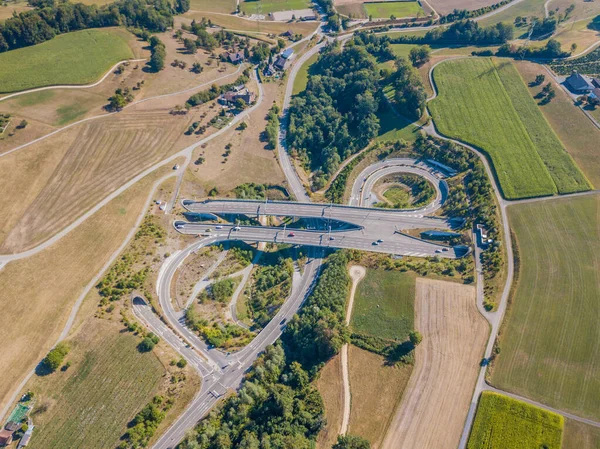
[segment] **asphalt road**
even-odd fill
[[[451,247],[447,252],[448,247],[429,242],[392,231],[387,234],[365,230],[366,229],[326,231],[286,229],[279,227],[253,226],[239,226],[239,230],[234,230],[235,225],[221,225],[222,229],[206,232],[207,225],[203,224],[178,221],[174,223],[177,229],[181,234],[208,236],[221,240],[252,242],[267,242],[281,244],[291,244],[322,248],[354,249],[406,256],[455,258],[463,256],[463,252],[459,250],[457,254]],[[375,245],[376,240],[383,240]]]

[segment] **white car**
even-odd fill
[[[219,225],[214,228],[218,230],[223,229],[223,227],[224,226]]]
[[[232,229],[235,231],[240,231],[241,229],[241,227],[237,226],[236,226]]]

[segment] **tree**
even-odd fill
[[[27,120],[23,119],[19,124],[17,127],[19,129],[24,129],[28,124]]]
[[[370,445],[369,441],[361,437],[347,434],[338,436],[337,443],[332,446],[332,449],[370,449]]]
[[[409,334],[409,339],[412,345],[416,347],[417,346],[422,342],[423,338],[419,331],[411,331]]]
[[[151,57],[149,63],[150,68],[154,71],[157,72],[164,69],[165,63],[166,52],[164,44],[155,36],[152,36],[149,41],[151,48]]]
[[[577,43],[573,42],[571,45],[570,50],[571,54],[574,54],[577,48]]]
[[[191,71],[198,74],[202,73],[203,69],[203,68],[199,62],[194,62],[192,65]]]
[[[187,52],[191,54],[195,54],[197,51],[197,46],[195,41],[189,38],[185,38],[183,42],[183,44]]]
[[[427,45],[422,45],[424,46],[412,47],[409,53],[409,58],[411,61],[413,66],[418,67],[422,65],[430,60],[431,48]]]
[[[396,16],[392,14],[391,16],[390,14],[390,20],[392,21],[396,20]]]
[[[114,95],[109,98],[109,107],[111,110],[118,111],[120,110],[127,105],[127,100],[122,94],[116,93]]]
[[[69,347],[66,343],[62,342],[54,347],[47,355],[42,362],[43,367],[47,369],[49,372],[53,372],[57,370],[60,366],[64,360],[69,351]]]
[[[542,84],[545,80],[545,75],[543,74],[538,74],[535,79],[534,84],[534,85],[538,85],[538,86]]]
[[[138,346],[138,350],[141,352],[147,352],[151,351],[160,340],[159,337],[152,333],[149,333],[142,341]]]

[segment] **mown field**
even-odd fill
[[[596,449],[600,448],[600,428],[595,427],[572,420],[568,419],[565,422],[564,436],[562,449]]]
[[[182,17],[199,21],[204,17],[211,20],[212,23],[228,29],[244,32],[244,31],[262,33],[263,35],[270,33],[278,35],[290,30],[296,33],[306,36],[312,33],[318,25],[316,22],[296,22],[292,23],[269,21],[268,20],[262,21],[249,20],[231,15],[217,14],[208,12],[189,11]],[[244,4],[240,3],[241,7]]]
[[[0,53],[0,93],[20,91],[32,88],[61,84],[86,84],[97,80],[118,61],[135,57],[128,43],[132,36],[123,29],[89,29],[60,35],[49,41],[33,46]]]
[[[240,11],[248,15],[253,14],[261,14],[266,15],[273,12],[292,10],[310,9],[311,3],[307,0],[247,0],[243,1],[240,1]]]
[[[351,324],[352,331],[391,340],[395,339],[402,340],[408,337],[408,333],[414,329],[415,276],[413,274],[390,271],[369,269],[363,280],[358,285],[352,313]]]
[[[564,421],[562,416],[544,410],[493,392],[483,392],[480,399],[473,426],[466,449],[491,449],[528,448],[561,449]]]
[[[600,283],[600,227],[598,219],[600,212],[600,194],[581,197],[510,206],[508,210],[510,223],[515,234],[520,256],[520,266],[514,297],[503,324],[498,342],[501,352],[494,363],[491,380],[495,386],[536,400],[554,407],[598,420],[600,416],[600,378],[598,374],[600,367],[600,321],[598,317],[598,287]]]
[[[590,185],[562,145],[541,113],[513,65],[509,63],[495,63],[491,58],[455,60],[441,64],[434,70],[434,80],[439,91],[438,97],[429,103],[437,128],[444,134],[472,144],[486,151],[491,159],[504,196],[509,199],[540,196],[588,190]]]
[[[60,371],[34,381],[31,389],[36,393],[38,410],[46,405],[48,410],[34,414],[36,430],[29,446],[34,449],[65,447],[114,448],[125,431],[127,424],[153,396],[161,381],[165,370],[153,352],[140,353],[137,348],[140,338],[130,333],[121,333],[121,325],[104,320],[92,320],[79,335],[71,341],[72,349],[67,359],[73,364],[64,372]]]
[[[390,2],[384,2],[364,3],[363,5],[366,12],[367,16],[371,16],[374,18],[390,18],[393,14],[396,18],[411,17],[417,17],[417,15],[425,15],[423,10],[417,1],[392,1]]]
[[[319,54],[317,53],[304,62],[304,63],[298,71],[293,85],[293,95],[297,95],[305,90],[307,85],[309,76],[311,73],[311,68],[316,61],[318,60]]]

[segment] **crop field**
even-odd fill
[[[495,64],[491,58],[457,60],[443,63],[435,69],[434,75],[439,91],[438,97],[430,102],[430,108],[437,126],[442,133],[482,148],[490,157],[505,198],[512,199],[588,190],[590,185],[565,150],[534,102],[514,66],[509,63]]]
[[[101,449],[115,448],[127,424],[134,416],[154,395],[166,371],[153,353],[140,353],[137,348],[140,338],[130,333],[122,333],[120,324],[93,318],[71,342],[71,351],[67,359],[72,363],[66,372],[57,372],[41,378],[36,378],[27,387],[36,393],[37,406],[48,406],[47,411],[34,414],[36,430],[29,446],[33,449],[64,447],[91,447]]]
[[[0,23],[7,19],[12,17],[13,11],[17,13],[25,12],[32,9],[26,1],[18,0],[10,3],[6,2],[0,5]]]
[[[191,0],[190,3],[190,9],[198,11],[206,11],[229,14],[236,10],[236,0]]]
[[[133,58],[134,54],[128,43],[131,38],[130,34],[121,29],[89,29],[60,35],[46,42],[33,46],[10,51],[0,54],[0,93],[20,91],[32,88],[61,84],[86,84],[97,80],[112,66],[118,61]]]
[[[64,136],[59,134],[36,144],[24,151],[35,151],[35,147],[46,148],[60,144],[62,155],[59,161],[54,161],[54,171],[49,173],[45,183],[23,186],[19,175],[9,183],[18,183],[22,191],[19,196],[28,198],[29,203],[17,204],[21,215],[10,230],[6,230],[6,237],[0,246],[1,252],[12,252],[24,249],[48,238],[71,222],[139,172],[168,155],[174,140],[185,128],[189,118],[161,113],[130,114],[123,112],[117,116],[88,122],[78,126],[73,133]],[[0,168],[10,169],[9,161],[0,160]],[[9,156],[18,159],[22,156],[18,152]],[[9,218],[14,221],[16,209]]]
[[[600,277],[600,228],[598,220],[600,212],[600,194],[583,197],[510,206],[508,210],[510,223],[515,234],[520,256],[520,268],[513,300],[505,318],[499,341],[501,352],[494,363],[491,380],[494,385],[504,390],[511,391],[557,408],[600,420],[600,378],[597,373],[600,368],[600,325],[597,312]]]
[[[566,419],[565,424],[563,438],[563,449],[596,449],[600,448],[600,428],[595,427],[572,420]]]
[[[368,269],[365,277],[358,286],[351,319],[351,327],[353,331],[390,340],[402,340],[408,338],[408,333],[414,329],[414,312],[415,278],[412,274],[389,271]]]
[[[541,108],[542,112],[582,171],[594,186],[600,186],[600,158],[598,158],[598,143],[600,139],[600,131],[583,113],[579,108],[574,105],[572,100],[554,80],[546,77],[547,81],[551,82],[556,92],[556,97],[548,104]],[[527,84],[532,82],[537,75],[544,72],[543,67],[537,64],[526,61],[521,61],[514,64]],[[541,91],[541,86],[529,87],[530,95],[535,95]]]
[[[350,344],[348,353],[349,376],[351,392],[351,407],[349,427],[349,433],[360,436],[370,441],[372,449],[379,448],[408,383],[413,371],[413,365],[388,366],[383,357],[356,347]]]
[[[374,18],[388,18],[393,15],[397,18],[412,17],[416,17],[419,15],[425,15],[423,10],[417,1],[392,1],[388,2],[381,2],[363,3],[367,16],[371,16]]]
[[[307,0],[246,0],[244,1],[240,1],[240,10],[247,15],[256,14],[261,14],[266,15],[273,12],[293,10],[310,9],[312,4]]]
[[[544,17],[544,6],[545,0],[530,0],[517,3],[502,11],[487,18],[485,18],[479,21],[480,26],[488,26],[502,22],[512,24],[517,16],[526,17],[534,16],[540,18]],[[527,32],[527,27],[516,29],[515,36]],[[435,3],[439,2],[443,2],[443,0],[435,0]],[[490,4],[497,3],[491,0]],[[437,10],[436,5],[432,6]],[[470,2],[475,0],[466,0]]]
[[[123,241],[142,211],[151,186],[159,177],[172,172],[169,166],[148,176],[109,203],[83,224],[46,250],[25,259],[8,263],[0,272],[0,306],[5,311],[0,316],[0,356],[3,361],[2,379],[5,385],[17,385],[21,380],[45,355],[60,333],[76,299]],[[10,388],[0,390],[0,409],[4,406],[12,392]]]
[[[466,449],[487,449],[528,448],[561,449],[564,421],[562,416],[547,411],[496,393],[486,391],[481,394],[473,426]]]
[[[421,448],[454,449],[458,446],[479,370],[479,366],[489,331],[488,324],[478,312],[475,301],[476,293],[474,287],[451,282],[416,278],[415,327],[423,336],[423,340],[416,348],[414,369],[397,411],[393,417],[381,449],[408,449]]]
[[[496,0],[431,0],[429,2],[434,9],[440,14],[447,14],[457,9],[466,9],[471,10],[480,8],[485,6],[489,6],[499,2]]]

